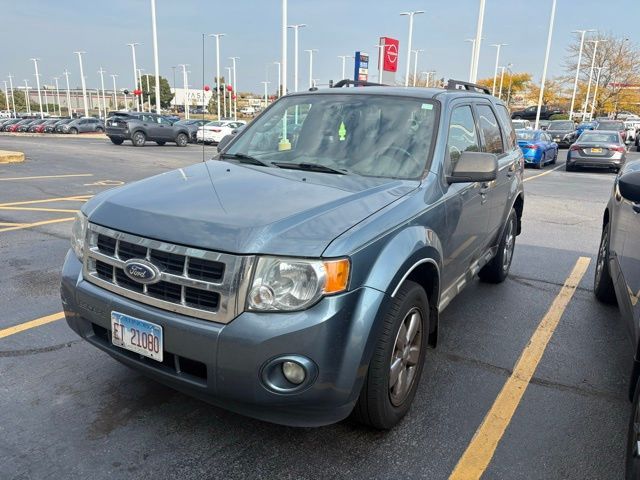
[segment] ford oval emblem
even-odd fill
[[[127,277],[139,283],[146,284],[152,284],[160,281],[161,272],[155,265],[145,260],[139,259],[131,259],[124,263],[124,272]]]

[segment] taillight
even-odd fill
[[[535,150],[539,149],[538,148],[538,146],[534,144],[528,144],[524,146],[526,147],[524,148]]]
[[[572,145],[570,148],[571,151],[576,151],[581,149],[581,147],[577,145]]]
[[[616,152],[621,152],[622,154],[625,150],[625,148],[621,146],[615,146],[610,148],[610,150],[612,150]]]

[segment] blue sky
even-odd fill
[[[79,85],[79,65],[73,50],[86,50],[84,67],[88,87],[95,88],[99,82],[98,68],[102,65],[108,73],[104,83],[111,87],[111,73],[119,74],[118,87],[131,87],[133,83],[131,52],[126,43],[141,42],[138,52],[138,66],[151,73],[153,69],[149,0],[112,0],[103,3],[74,0],[21,0],[17,2],[2,2],[0,41],[0,89],[10,71],[15,77],[14,83],[36,85],[31,57],[41,57],[40,70],[43,82],[53,84],[52,77],[69,68],[72,86]],[[420,55],[419,71],[436,70],[440,77],[467,79],[471,46],[463,40],[475,35],[479,0],[436,1],[430,0],[400,0],[383,2],[378,0],[289,0],[289,23],[307,23],[307,27],[300,30],[300,85],[308,84],[308,56],[303,49],[319,49],[314,58],[314,77],[325,83],[340,76],[341,64],[337,56],[360,50],[374,54],[378,36],[385,35],[400,39],[400,73],[405,69],[408,20],[398,14],[402,11],[425,10],[415,20],[413,47],[426,50]],[[221,41],[221,70],[230,65],[229,56],[238,56],[238,88],[242,91],[261,92],[268,67],[269,81],[277,80],[277,68],[272,62],[280,59],[281,0],[157,0],[161,74],[173,84],[172,65],[190,63],[190,83],[195,89],[202,86],[202,33],[227,33]],[[542,70],[551,0],[486,0],[484,39],[480,60],[479,78],[493,75],[495,50],[490,43],[510,43],[502,49],[501,63],[514,63],[514,71],[529,71],[538,79]],[[640,0],[559,0],[549,67],[550,76],[561,74],[565,48],[572,38],[571,29],[591,28],[628,38],[636,45],[640,44]],[[213,37],[206,40],[205,83],[210,85],[215,74],[215,46]],[[289,81],[292,85],[293,60],[291,51]],[[182,76],[177,74],[178,86],[182,85]]]

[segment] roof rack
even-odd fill
[[[339,88],[350,85],[357,86],[387,86],[386,84],[376,83],[366,81],[345,79],[339,81],[332,85],[330,84],[330,88]]]
[[[447,90],[462,90],[473,91],[477,93],[482,93],[486,94],[491,95],[490,91],[489,91],[488,87],[483,86],[476,84],[458,80],[448,79]]]

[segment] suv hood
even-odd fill
[[[250,166],[222,161],[211,161],[172,171],[108,191],[90,200],[83,209],[92,223],[150,238],[193,247],[239,254],[265,254],[319,257],[333,239],[374,213],[417,188],[420,182],[414,180],[399,180]]]

